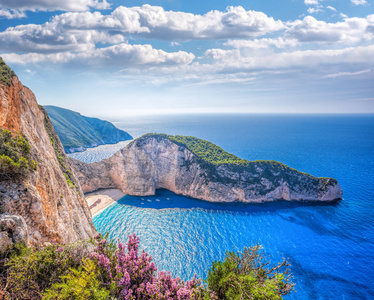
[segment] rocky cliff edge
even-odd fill
[[[330,178],[318,178],[288,167],[281,163],[273,161],[246,161],[226,152],[214,144],[191,137],[171,136],[160,134],[148,134],[134,141],[108,159],[90,164],[71,159],[72,165],[85,193],[104,188],[119,188],[126,194],[139,196],[154,195],[156,189],[165,188],[175,193],[199,199],[216,202],[231,202],[238,201],[250,203],[279,200],[279,199],[295,201],[333,201],[341,198],[343,193],[337,180]],[[205,148],[213,153],[217,160],[208,160],[209,155],[203,153],[200,146],[204,144]]]
[[[82,190],[79,183],[76,179],[60,142],[46,114],[38,105],[35,97],[31,90],[21,84],[17,77],[13,75],[7,84],[0,83],[0,128],[21,133],[27,140],[30,146],[31,155],[37,164],[37,169],[24,176],[17,178],[7,179],[1,178],[0,183],[0,201],[1,209],[9,214],[22,216],[27,225],[28,239],[31,244],[39,244],[52,241],[54,239],[60,242],[67,243],[91,237],[95,232],[90,212],[84,199]]]

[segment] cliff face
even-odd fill
[[[39,244],[45,242],[49,242],[53,239],[65,243],[91,237],[95,231],[90,212],[84,199],[82,190],[73,173],[70,172],[71,167],[67,158],[48,118],[39,108],[34,94],[27,88],[23,86],[17,77],[13,76],[10,85],[0,84],[0,128],[22,133],[31,147],[31,156],[37,163],[37,169],[26,176],[0,181],[0,201],[4,211],[10,214],[22,216],[27,224],[29,241],[33,244]]]
[[[245,163],[244,167],[227,164],[210,165],[202,162],[195,154],[186,147],[172,141],[168,137],[148,135],[133,142],[108,159],[90,164],[71,159],[72,165],[85,193],[102,188],[119,188],[126,194],[142,196],[155,194],[155,189],[164,188],[179,194],[199,199],[216,202],[231,202],[235,201],[248,202],[254,202],[273,201],[278,199],[291,200],[330,201],[342,198],[342,189],[336,180],[329,178],[319,178],[297,171],[279,163],[262,161]]]
[[[48,114],[56,132],[58,135],[63,145],[66,152],[69,153],[83,151],[87,148],[105,144],[112,144],[131,139],[133,137],[126,132],[118,129],[110,122],[94,118],[86,117],[76,112],[63,108],[52,106],[46,106],[44,107]]]

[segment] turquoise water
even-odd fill
[[[191,135],[212,141],[226,150],[246,159],[272,159],[280,161],[294,168],[318,176],[334,177],[339,180],[344,192],[342,201],[329,205],[320,205],[308,203],[292,203],[283,201],[257,205],[229,204],[215,204],[179,196],[165,190],[160,190],[153,197],[125,197],[93,219],[96,227],[100,232],[109,232],[111,237],[126,241],[128,235],[134,232],[140,237],[141,247],[151,254],[160,270],[165,269],[184,279],[192,277],[195,273],[203,279],[213,260],[222,259],[226,250],[260,243],[276,262],[282,257],[288,257],[292,265],[291,269],[295,278],[297,292],[285,298],[290,299],[374,299],[373,277],[374,273],[374,115],[347,115],[343,116],[325,115],[196,115],[191,116],[158,116],[142,120],[133,118],[114,123],[136,137],[147,132]],[[112,150],[104,149],[99,157],[111,155]],[[86,162],[95,159],[85,157]]]

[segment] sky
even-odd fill
[[[118,117],[132,115],[182,113],[374,113],[374,0],[234,0],[230,1],[214,0],[147,0],[0,0],[0,55],[16,73],[24,85],[32,89],[40,104],[64,107],[89,116],[107,116]]]

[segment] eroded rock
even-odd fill
[[[179,194],[199,199],[215,202],[259,202],[272,201],[280,199],[295,201],[305,200],[312,201],[333,201],[342,197],[342,190],[339,184],[335,179],[327,178],[317,178],[308,174],[299,172],[280,163],[274,162],[248,162],[247,167],[236,167],[232,165],[224,164],[215,166],[204,164],[187,148],[171,141],[167,137],[148,135],[133,142],[107,159],[90,164],[71,159],[72,165],[85,193],[99,189],[112,188],[119,188],[126,194],[139,196],[154,195],[156,189],[163,188]]]

